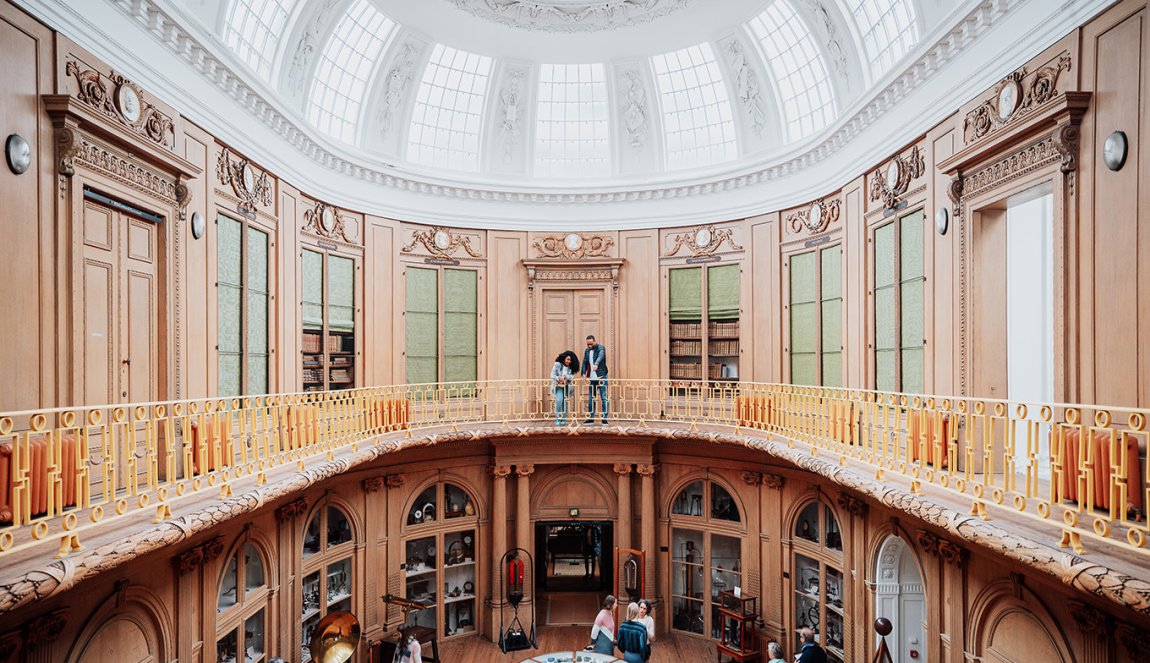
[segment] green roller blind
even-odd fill
[[[702,268],[698,267],[673,269],[669,270],[669,288],[670,292],[669,313],[671,321],[699,321],[702,317]]]
[[[472,381],[477,378],[477,271],[446,269],[444,273],[444,340],[445,344],[444,363],[444,378],[446,382]]]
[[[433,269],[408,267],[406,271],[406,379],[409,384],[439,382],[438,367],[438,272]]]
[[[896,380],[896,345],[897,331],[896,326],[895,281],[895,225],[890,223],[875,230],[874,237],[874,304],[876,389],[884,391],[897,391],[899,387]]]
[[[817,324],[817,305],[816,257],[814,251],[792,256],[790,260],[790,343],[791,383],[799,385],[813,385],[818,383],[817,364],[818,333]]]
[[[323,309],[324,299],[323,276],[323,254],[305,249],[302,253],[302,325],[304,329],[323,330]]]
[[[225,216],[218,216],[217,223],[217,345],[218,350],[217,387],[219,396],[231,396],[240,395],[242,388],[242,282],[243,226],[240,222]]]
[[[708,288],[708,319],[712,321],[722,321],[738,319],[739,315],[740,285],[740,270],[738,265],[726,265],[709,267],[707,276]]]
[[[921,210],[907,215],[899,220],[900,272],[900,310],[901,330],[899,335],[902,391],[910,393],[922,393],[924,389],[924,360],[925,320],[924,293],[925,287],[924,264],[924,214]]]
[[[268,393],[269,335],[269,239],[267,234],[255,228],[247,227],[247,324],[246,328],[247,348],[247,394]]]
[[[329,287],[328,324],[330,331],[354,332],[354,260],[333,255],[328,257],[329,279]]]
[[[821,302],[821,355],[822,361],[821,382],[822,386],[835,387],[842,385],[842,253],[841,246],[836,245],[820,250],[821,268]]]

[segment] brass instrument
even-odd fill
[[[320,663],[344,663],[350,659],[360,641],[361,629],[358,621],[354,615],[345,611],[334,611],[323,617],[314,629],[310,645],[311,659]]]

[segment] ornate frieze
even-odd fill
[[[308,504],[306,500],[301,498],[288,503],[277,508],[275,512],[275,517],[278,522],[285,522],[302,515],[306,514],[308,508]]]
[[[812,204],[808,209],[800,210],[788,215],[786,220],[792,233],[799,233],[804,229],[811,235],[820,233],[827,229],[830,225],[838,220],[841,212],[841,200],[837,198],[829,201],[821,199]]]
[[[174,149],[174,124],[172,118],[144,100],[144,94],[141,88],[114,71],[108,76],[91,69],[81,69],[76,60],[69,59],[65,66],[66,75],[76,78],[78,89],[76,98],[137,134],[168,149]]]
[[[544,258],[552,258],[575,259],[590,257],[608,257],[615,240],[607,236],[572,233],[563,236],[553,235],[536,239],[533,244],[537,251],[537,257]]]
[[[56,130],[56,140],[58,172],[61,176],[70,177],[75,174],[75,165],[78,161],[96,172],[116,180],[144,193],[158,198],[173,206],[184,208],[190,199],[190,193],[183,181],[168,176],[147,166],[112,148],[96,142],[87,136],[69,127],[63,127]]]
[[[1014,71],[997,84],[989,98],[968,113],[964,120],[964,143],[968,145],[998,131],[1004,127],[1027,116],[1036,109],[1059,95],[1058,84],[1060,73],[1071,69],[1071,57],[1064,52],[1055,63],[1043,67],[1030,74],[1025,67]]]
[[[481,258],[481,255],[472,248],[470,236],[455,233],[446,228],[436,226],[427,229],[414,231],[410,243],[401,249],[402,253],[411,254],[415,252],[417,245],[422,246],[425,251],[436,257],[447,259],[453,259],[456,253],[461,249],[469,256],[473,258]]]
[[[351,243],[352,239],[348,237],[345,221],[339,209],[322,202],[316,202],[314,207],[304,211],[305,224],[301,230],[326,238]]]
[[[267,171],[257,170],[247,158],[234,159],[229,149],[225,147],[220,150],[217,161],[217,172],[220,184],[231,185],[235,194],[239,200],[239,212],[247,214],[254,214],[259,206],[269,206],[271,202],[272,186]]]
[[[733,241],[733,230],[729,228],[718,229],[713,224],[698,227],[689,231],[673,235],[670,239],[674,244],[663,256],[668,257],[676,255],[683,247],[687,247],[693,257],[709,256],[714,254],[726,243],[732,251],[740,251],[744,248]]]
[[[870,193],[870,201],[875,202],[881,200],[884,208],[889,209],[896,207],[908,190],[911,181],[923,176],[925,172],[925,164],[920,148],[916,144],[906,156],[896,156],[883,168],[876,169],[871,176]]]
[[[647,22],[666,15],[690,4],[694,0],[599,0],[595,1],[547,0],[449,0],[455,6],[476,16],[501,24],[528,30],[554,32],[584,32],[610,30]]]

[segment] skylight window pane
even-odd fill
[[[289,14],[288,0],[231,0],[228,10],[224,28],[224,41],[236,54],[264,80],[270,80],[272,65],[272,60]]]
[[[588,176],[604,176],[610,174],[610,155],[605,70],[603,64],[559,65],[544,64],[540,66],[538,105],[536,116],[535,159],[535,174],[540,177]]]
[[[318,63],[307,110],[308,118],[321,130],[340,140],[351,143],[355,141],[358,115],[366,93],[368,76],[395,24],[376,9],[370,0],[356,0],[341,20],[326,45]]]
[[[762,46],[775,81],[786,118],[788,137],[792,140],[800,139],[820,129],[834,118],[834,94],[825,64],[816,43],[788,0],[776,0],[749,22],[751,30]]]
[[[737,155],[727,91],[710,45],[704,43],[674,52],[652,57],[664,118],[666,168],[672,170],[701,166],[732,160]]]
[[[407,153],[408,160],[417,163],[456,170],[477,171],[479,167],[479,136],[480,120],[492,62],[491,58],[463,52],[440,44],[435,47],[422,79],[413,117]]]
[[[909,51],[918,38],[916,21],[907,0],[849,0],[849,4],[859,28],[867,51],[871,67],[876,77],[881,76]]]

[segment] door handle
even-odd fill
[[[131,358],[123,358],[121,362],[123,365],[130,366],[131,362]]]

